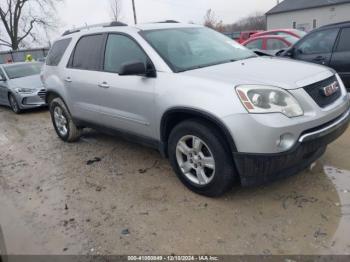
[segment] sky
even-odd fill
[[[204,15],[208,9],[212,9],[215,13],[218,20],[222,20],[225,23],[232,23],[247,15],[259,12],[264,13],[276,5],[277,0],[135,0],[138,20],[139,23],[145,23],[155,21],[160,21],[170,19],[177,20],[183,22],[189,22],[202,23]],[[111,21],[110,0],[65,0],[65,2],[58,5],[58,15],[61,20],[60,30],[63,31],[88,24],[95,24]],[[123,21],[129,24],[133,24],[133,17],[131,0],[120,0],[122,7],[121,17]]]

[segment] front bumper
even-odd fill
[[[304,132],[300,137],[297,144],[290,150],[284,153],[268,154],[258,154],[236,153],[234,154],[234,158],[241,180],[241,184],[244,186],[251,186],[263,184],[268,182],[293,175],[305,169],[326,152],[327,145],[342,135],[348,127],[350,119],[350,112],[348,109],[346,112],[337,118],[323,125]]]
[[[17,93],[16,95],[17,101],[21,109],[28,109],[46,106],[47,105],[45,101],[46,94],[46,90],[42,89],[30,94],[25,94]]]

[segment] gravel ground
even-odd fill
[[[162,158],[158,152],[118,138],[87,130],[79,142],[72,144],[63,143],[54,132],[48,112],[44,110],[35,110],[16,116],[5,107],[0,107],[0,221],[8,254],[201,254],[206,253],[219,255],[228,254],[350,254],[350,171],[350,130],[330,147],[321,160],[311,169],[293,177],[263,187],[247,188],[237,187],[220,199],[210,199],[196,195],[185,188],[177,179],[166,159]]]

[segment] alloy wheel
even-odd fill
[[[54,109],[54,118],[55,124],[60,135],[64,137],[65,136],[68,134],[68,122],[66,118],[63,113],[62,109],[58,106],[57,105]]]
[[[180,139],[177,145],[176,150],[176,156],[177,162],[184,176],[188,179],[193,183],[199,186],[204,186],[208,184],[213,180],[215,173],[215,160],[212,153],[210,149],[205,142],[198,137],[191,135],[187,135]]]

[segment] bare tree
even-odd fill
[[[241,19],[235,23],[227,25],[225,25],[225,31],[232,31],[230,32],[237,31],[258,30],[266,30],[266,16],[260,13],[255,13]]]
[[[122,5],[121,0],[110,0],[110,6],[112,17],[113,20],[119,22],[121,21],[121,17]]]
[[[206,13],[204,17],[204,25],[207,27],[211,28],[220,32],[224,32],[225,30],[225,25],[224,25],[222,20],[218,21],[215,14],[212,10],[213,9],[209,9]]]
[[[40,36],[45,34],[49,28],[55,28],[57,24],[57,20],[55,16],[56,6],[57,3],[64,0],[0,0],[0,18],[2,22],[0,26],[0,30],[6,32],[0,34],[0,45],[12,48],[13,50],[17,50],[20,46],[24,46],[30,42],[40,42]]]
[[[204,25],[207,27],[215,29],[215,27],[217,23],[216,15],[215,14],[212,10],[213,9],[208,9],[204,17]]]

